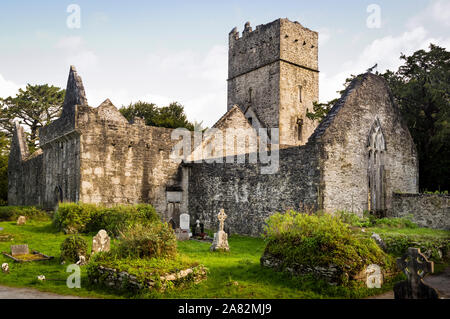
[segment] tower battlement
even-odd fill
[[[245,23],[244,29],[241,36],[235,27],[229,34],[228,87],[228,109],[237,104],[250,122],[258,120],[255,125],[280,129],[280,143],[288,145],[301,145],[306,143],[309,136],[318,124],[306,117],[307,112],[313,110],[313,102],[318,101],[318,33],[304,27],[299,22],[292,22],[287,19],[278,19],[270,23],[257,26],[254,31],[249,22]]]
[[[318,33],[302,26],[298,21],[292,22],[287,19],[278,19],[270,23],[256,26],[255,30],[251,27],[250,22],[246,22],[241,36],[236,26],[229,34],[229,67],[228,78],[230,79],[265,65],[281,60],[309,69],[318,71]]]

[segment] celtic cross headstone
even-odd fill
[[[397,283],[394,287],[394,293],[395,299],[437,299],[438,297],[436,290],[430,287],[423,282],[423,278],[428,274],[434,272],[434,265],[432,261],[428,261],[426,257],[421,253],[419,248],[410,247],[406,253],[402,257],[397,259],[397,265],[404,273],[407,277],[408,280]]]

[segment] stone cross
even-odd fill
[[[225,213],[223,208],[222,208],[219,213],[218,215],[219,223],[219,231],[224,231],[224,222],[227,217],[227,215]]]
[[[434,289],[425,284],[422,279],[429,273],[433,273],[434,269],[434,265],[433,262],[428,261],[426,257],[421,253],[419,248],[410,247],[406,253],[402,257],[397,259],[397,266],[404,272],[407,277],[407,280],[396,284],[394,288],[394,294],[396,299],[433,299],[438,298],[437,293]]]

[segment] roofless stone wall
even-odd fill
[[[283,212],[289,209],[299,210],[304,205],[317,208],[317,187],[320,179],[319,175],[317,147],[314,143],[303,146],[284,149],[280,150],[280,166],[278,172],[274,174],[261,174],[261,168],[260,164],[218,163],[196,163],[188,164],[190,169],[189,178],[189,212],[192,220],[200,219],[205,222],[205,228],[218,229],[217,215],[222,207],[228,216],[225,223],[232,233],[236,233],[257,236],[263,231],[264,222],[267,217],[276,212]]]

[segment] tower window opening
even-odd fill
[[[253,121],[252,117],[248,117],[248,122],[249,120],[250,125],[253,125]]]
[[[249,88],[248,93],[248,102],[251,103],[252,103],[252,88]]]

